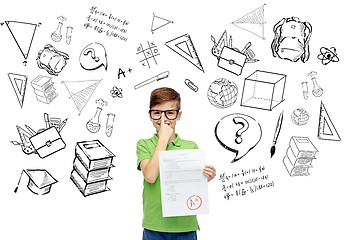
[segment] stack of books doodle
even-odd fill
[[[57,93],[54,91],[56,90],[53,85],[54,84],[51,79],[51,77],[50,77],[39,75],[31,82],[31,84],[34,89],[34,91],[36,95],[36,99],[47,104],[51,103],[57,96]]]
[[[309,176],[309,170],[312,166],[312,162],[315,158],[316,152],[319,152],[316,148],[312,143],[308,137],[297,137],[295,136],[290,139],[289,146],[284,157],[283,162],[290,176]]]
[[[94,194],[100,193],[109,190],[107,186],[107,182],[112,179],[109,174],[110,170],[113,166],[112,162],[115,155],[109,150],[98,140],[91,141],[85,141],[77,143],[75,149],[75,156],[73,164],[73,169],[70,176],[71,179],[80,191],[85,197]]]

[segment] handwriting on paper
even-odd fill
[[[84,28],[93,30],[101,34],[105,35],[109,37],[117,38],[122,41],[126,41],[128,40],[127,33],[127,26],[129,25],[129,21],[121,18],[111,13],[100,11],[96,6],[92,6],[89,10],[89,13],[84,24]]]
[[[225,193],[224,198],[228,200],[232,197],[237,196],[244,196],[250,193],[255,193],[260,190],[265,188],[274,187],[274,181],[269,179],[269,175],[267,174],[264,166],[259,166],[258,168],[254,168],[244,169],[238,172],[229,174],[224,173],[220,174],[220,180],[222,184],[222,189]]]

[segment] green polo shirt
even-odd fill
[[[190,216],[168,217],[162,217],[162,204],[161,199],[160,174],[154,183],[151,184],[144,179],[143,184],[143,219],[142,224],[143,228],[155,231],[166,232],[185,232],[198,230],[198,223],[195,215]],[[143,159],[151,159],[158,141],[158,137],[155,135],[149,139],[142,139],[137,142],[137,154],[138,158],[137,163],[137,169],[141,171],[140,164]],[[198,149],[198,146],[192,141],[183,140],[176,133],[176,139],[168,144],[166,150]]]

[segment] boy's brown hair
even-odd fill
[[[180,94],[173,89],[171,88],[165,87],[161,87],[163,88],[158,88],[152,91],[152,92],[150,96],[150,108],[151,110],[153,106],[166,102],[171,101],[176,101],[177,105],[177,109],[180,110],[181,102]]]

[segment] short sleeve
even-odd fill
[[[152,156],[146,143],[145,140],[142,139],[137,142],[137,148],[136,152],[137,156],[137,168],[140,172],[141,171],[140,164],[144,159],[150,159]]]

